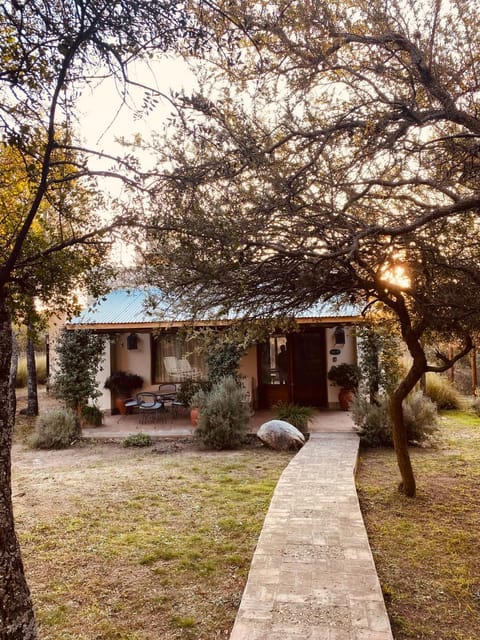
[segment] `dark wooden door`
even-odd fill
[[[291,372],[292,382],[292,401],[297,404],[324,407],[328,407],[326,368],[326,353],[325,330],[320,328],[319,330],[296,333],[289,336],[289,342],[292,346]]]

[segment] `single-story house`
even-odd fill
[[[295,331],[272,334],[269,339],[250,347],[241,360],[240,373],[245,381],[246,391],[254,408],[267,409],[278,403],[293,403],[328,408],[338,408],[338,387],[326,378],[331,365],[343,363],[355,363],[357,359],[357,347],[354,326],[360,321],[358,310],[352,307],[339,312],[323,304],[296,317]],[[145,289],[116,289],[66,324],[67,329],[88,329],[109,335],[104,354],[103,367],[98,380],[102,395],[98,401],[102,411],[113,408],[111,393],[104,388],[104,382],[111,372],[118,370],[128,371],[142,376],[144,383],[143,390],[153,390],[163,383],[180,383],[188,377],[201,379],[207,376],[204,354],[196,348],[195,341],[182,330],[192,322],[187,319],[160,319],[146,308],[146,301],[151,293]]]

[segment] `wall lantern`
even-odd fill
[[[133,333],[127,336],[127,349],[130,350],[134,350],[138,348],[138,338],[137,334]]]
[[[346,340],[344,327],[340,326],[336,326],[334,330],[334,341],[335,345],[344,345]]]

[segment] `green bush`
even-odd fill
[[[308,425],[315,412],[315,408],[308,406],[303,406],[295,404],[284,404],[276,406],[276,417],[287,422],[299,430],[304,433],[308,431]]]
[[[383,446],[393,446],[391,421],[388,412],[388,397],[380,397],[377,404],[371,404],[364,396],[355,398],[351,408],[353,419],[363,444],[370,447]],[[436,406],[428,397],[418,391],[409,395],[403,404],[404,419],[407,430],[409,443],[422,443],[429,439],[438,429],[438,418]]]
[[[378,404],[371,404],[365,396],[357,395],[350,407],[355,425],[361,440],[362,444],[370,447],[393,446],[392,438],[391,423],[388,414],[388,406],[386,398],[379,399]]]
[[[101,410],[96,406],[88,405],[84,405],[81,410],[81,414],[83,422],[89,425],[97,427],[101,426],[103,419],[103,414]]]
[[[195,399],[198,403],[199,413],[199,421],[196,434],[206,446],[218,450],[239,447],[248,428],[250,415],[249,407],[244,401],[244,392],[242,387],[237,383],[233,377],[229,376],[214,384],[210,392],[201,391],[197,393]]]
[[[456,389],[446,378],[434,373],[428,373],[426,377],[426,395],[436,404],[438,409],[462,409],[462,401],[460,395]]]
[[[141,433],[136,433],[138,434],[133,434],[124,439],[123,444],[124,447],[146,447],[152,445],[152,441],[151,437],[147,434]]]
[[[36,431],[32,438],[30,443],[32,448],[47,449],[58,449],[67,448],[76,440],[80,437],[81,431],[78,418],[71,410],[60,408],[48,412],[40,416],[37,421]]]

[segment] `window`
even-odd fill
[[[200,340],[193,338],[186,338],[185,336],[174,333],[166,333],[154,337],[154,347],[153,351],[154,363],[154,380],[156,383],[165,382],[180,382],[188,378],[199,379],[206,379],[207,374],[204,357],[200,347]]]

